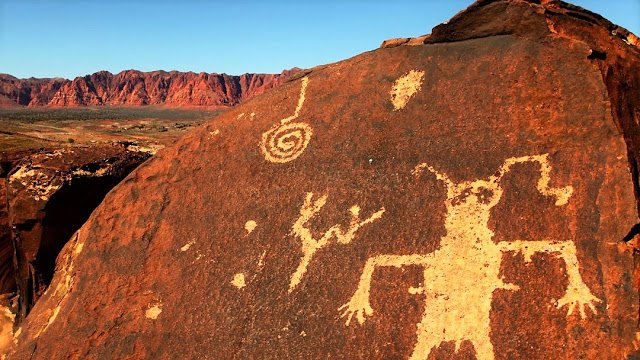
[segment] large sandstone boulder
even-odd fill
[[[638,221],[638,185],[640,77],[639,51],[628,32],[587,11],[559,2],[482,0],[418,40],[411,40],[300,74],[295,79],[232,110],[158,154],[126,178],[106,198],[60,254],[52,284],[15,335],[12,358],[218,359],[223,358],[371,358],[586,359],[633,358],[638,346],[638,290],[632,246],[625,242],[637,234],[630,230]]]

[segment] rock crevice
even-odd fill
[[[14,292],[18,295],[16,309],[17,313],[16,324],[21,322],[51,282],[57,256],[72,234],[82,225],[108,192],[136,167],[151,155],[145,153],[129,151],[122,145],[103,145],[83,148],[62,148],[48,151],[44,150],[21,159],[15,159],[1,180],[2,206],[0,213],[0,293]]]

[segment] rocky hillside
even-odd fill
[[[235,76],[223,74],[183,72],[173,71],[169,72],[161,71],[145,72],[129,70],[114,74],[103,71],[70,80],[57,78],[49,79],[18,79],[8,74],[0,74],[0,107],[5,106],[18,105],[34,107],[39,106],[90,106],[113,105],[136,106],[145,105],[192,106],[231,106],[282,83],[285,79],[300,70],[294,69],[277,74],[246,74]]]

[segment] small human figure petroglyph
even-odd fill
[[[320,239],[314,239],[311,230],[305,226],[322,208],[326,203],[328,195],[324,195],[313,201],[314,194],[310,192],[306,194],[304,203],[300,210],[300,217],[297,219],[292,228],[292,234],[301,240],[303,256],[297,268],[291,277],[289,288],[289,292],[293,291],[300,282],[305,273],[310,262],[315,253],[320,249],[328,245],[332,239],[341,244],[349,244],[354,238],[357,231],[363,226],[381,218],[385,211],[384,207],[379,210],[364,220],[360,220],[360,207],[357,205],[352,206],[349,210],[351,218],[348,228],[344,231],[341,225],[337,224],[329,228]]]
[[[434,348],[445,342],[454,341],[457,353],[462,342],[468,340],[474,345],[477,359],[494,359],[494,351],[490,336],[490,315],[493,291],[497,289],[520,290],[518,285],[505,283],[499,276],[502,252],[521,252],[528,263],[535,253],[543,252],[557,254],[565,261],[568,283],[564,296],[555,303],[558,308],[568,306],[567,317],[578,307],[581,318],[586,318],[585,310],[587,306],[596,314],[595,303],[602,301],[594,296],[580,275],[576,246],[572,240],[516,240],[496,243],[492,241],[494,234],[488,226],[491,210],[500,200],[503,193],[500,181],[513,165],[521,163],[538,163],[541,177],[537,183],[537,190],[543,195],[555,198],[555,206],[566,205],[573,192],[572,186],[554,188],[549,186],[551,168],[547,154],[508,158],[497,173],[489,178],[456,183],[443,173],[426,164],[420,164],[414,170],[414,175],[418,176],[426,169],[435,175],[437,179],[445,184],[447,193],[445,228],[447,232],[441,239],[440,248],[432,253],[403,255],[387,254],[372,256],[366,262],[357,289],[349,302],[339,308],[348,326],[354,316],[360,324],[365,323],[365,316],[373,316],[373,310],[369,302],[372,277],[376,267],[389,266],[400,267],[412,265],[421,266],[424,270],[423,286],[410,288],[409,293],[425,295],[425,309],[420,322],[417,326],[417,340],[410,359],[426,359]]]

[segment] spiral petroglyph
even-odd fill
[[[284,163],[295,159],[300,156],[307,146],[312,136],[313,132],[310,126],[304,123],[295,122],[279,125],[262,134],[261,150],[263,154],[268,161],[279,163]]]
[[[307,77],[302,78],[300,94],[296,108],[293,115],[283,119],[273,127],[262,134],[262,139],[260,145],[261,151],[266,160],[275,163],[285,163],[293,160],[299,157],[304,151],[308,145],[313,134],[313,130],[308,124],[301,122],[291,122],[297,119],[301,110],[305,100],[306,88],[309,81]]]

